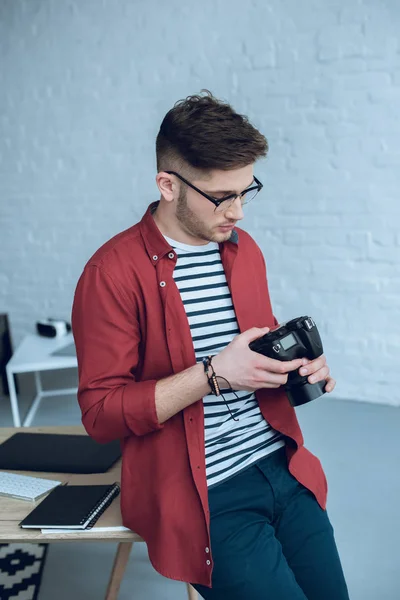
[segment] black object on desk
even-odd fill
[[[104,473],[120,458],[121,454],[120,442],[117,440],[101,445],[87,435],[39,433],[31,433],[17,432],[0,445],[0,469],[46,472],[67,473]]]
[[[120,492],[120,485],[116,482],[110,485],[82,485],[60,486],[52,490],[44,500],[19,523],[20,527],[40,529],[53,528],[81,530],[90,529],[96,522],[113,500]]]
[[[6,365],[12,356],[13,352],[9,322],[7,314],[0,314],[0,395],[2,391],[7,396],[9,396],[9,391],[6,370]],[[16,391],[18,394],[18,382],[14,374],[13,376],[15,381]]]

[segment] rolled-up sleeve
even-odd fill
[[[158,423],[155,402],[155,380],[137,381],[135,377],[139,359],[140,328],[137,316],[137,309],[133,293],[131,297],[117,286],[110,275],[97,265],[87,265],[79,279],[75,293],[72,311],[72,329],[77,352],[79,380],[78,399],[82,414],[82,422],[88,434],[99,442],[104,443],[131,435],[142,436],[162,428],[163,424]]]

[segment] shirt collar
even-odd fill
[[[146,250],[149,256],[152,260],[154,264],[167,253],[171,252],[171,248],[159,229],[153,217],[153,215],[160,201],[150,203],[140,223],[140,229]],[[231,236],[228,241],[238,245],[238,234],[236,230],[232,230]],[[222,245],[226,243],[225,241]]]

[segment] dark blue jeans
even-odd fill
[[[195,584],[192,586],[207,600],[350,600],[334,537],[334,532],[326,511],[321,508],[312,493],[295,479],[288,470],[285,448],[282,448],[224,482],[209,490],[211,547],[214,564],[212,576],[212,588]]]

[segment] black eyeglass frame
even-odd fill
[[[263,187],[263,185],[254,175],[253,178],[256,184],[255,186],[251,186],[247,188],[239,194],[230,194],[220,199],[217,199],[207,194],[192,184],[178,173],[174,171],[165,171],[166,173],[175,175],[184,183],[200,194],[214,204],[217,209],[223,202],[228,200],[235,199],[239,196],[240,198],[249,192],[257,190],[257,193],[260,192]]]

